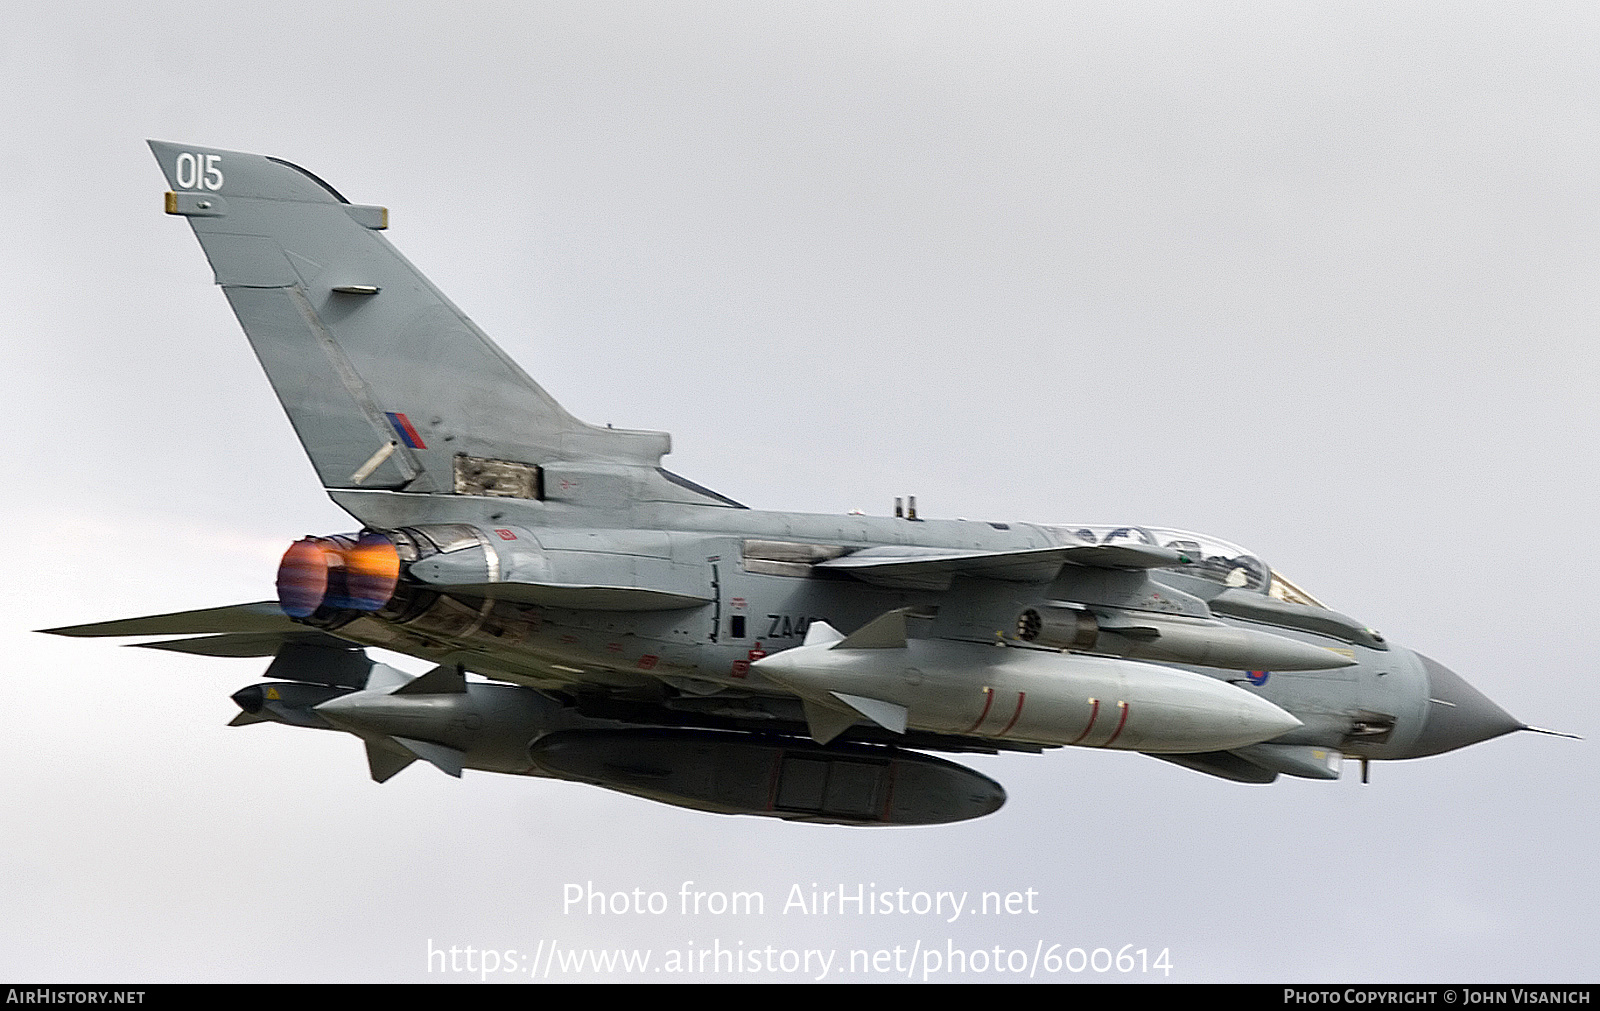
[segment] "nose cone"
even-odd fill
[[[1417,654],[1425,669],[1429,687],[1426,721],[1421,732],[1404,757],[1421,757],[1450,751],[1522,729],[1525,725],[1510,715],[1452,671],[1427,657]]]

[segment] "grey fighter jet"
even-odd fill
[[[935,520],[918,517],[914,499],[890,518],[755,511],[662,467],[669,435],[590,426],[567,413],[386,241],[387,210],[353,203],[311,172],[277,158],[152,141],[167,182],[166,213],[186,218],[329,495],[361,528],[293,542],[282,557],[275,600],[48,630],[68,636],[182,636],[142,645],[205,656],[272,657],[263,682],[237,691],[237,725],[271,722],[347,732],[363,740],[372,778],[382,783],[419,759],[456,777],[469,769],[574,780],[698,810],[857,825],[944,823],[986,815],[1005,801],[998,782],[928,752],[1038,751],[1063,746],[1132,750],[1236,782],[1339,778],[1342,762],[1434,755],[1526,727],[1446,668],[1325,607],[1243,548],[1203,535],[1165,528]],[[437,665],[416,677],[369,659],[363,647],[387,648]]]

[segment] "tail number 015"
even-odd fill
[[[179,189],[206,189],[214,191],[221,189],[224,179],[220,166],[220,156],[215,154],[204,154],[184,152],[177,155],[175,166],[175,182]]]

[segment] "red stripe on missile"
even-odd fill
[[[1098,699],[1092,698],[1089,700],[1092,705],[1091,714],[1087,725],[1082,733],[1075,739],[1068,744],[1075,745],[1079,743],[1088,736],[1094,725],[1098,715],[1099,703]]]
[[[1109,739],[1101,747],[1108,747],[1115,741],[1122,731],[1126,723],[1129,710],[1128,704],[1124,701],[1119,701],[1118,706],[1122,712],[1116,729]]]
[[[1025,700],[1025,692],[1019,691],[1018,696],[1016,709],[1013,716],[1004,729],[1001,730],[997,736],[1003,736],[1012,729],[1020,717]]]
[[[983,690],[985,697],[985,702],[982,710],[978,718],[965,732],[970,733],[974,732],[983,722],[987,716],[993,701],[993,689],[986,686]]]

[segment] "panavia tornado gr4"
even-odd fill
[[[386,241],[387,210],[351,203],[311,172],[276,158],[152,141],[168,184],[165,211],[187,219],[324,486],[360,529],[304,538],[286,548],[272,601],[49,630],[68,636],[183,635],[145,645],[198,655],[272,657],[263,682],[237,691],[237,725],[271,722],[351,733],[364,742],[372,778],[382,783],[419,759],[457,777],[469,769],[579,781],[695,810],[858,825],[943,823],[984,816],[1005,802],[998,782],[931,753],[1036,751],[1063,746],[1136,751],[1234,782],[1339,778],[1342,761],[1427,757],[1526,727],[1449,670],[1319,603],[1246,550],[1215,538],[1169,528],[923,520],[913,502],[885,517],[753,511],[662,467],[668,435],[589,426],[567,413]],[[398,651],[437,665],[415,677],[368,658],[364,646]]]

